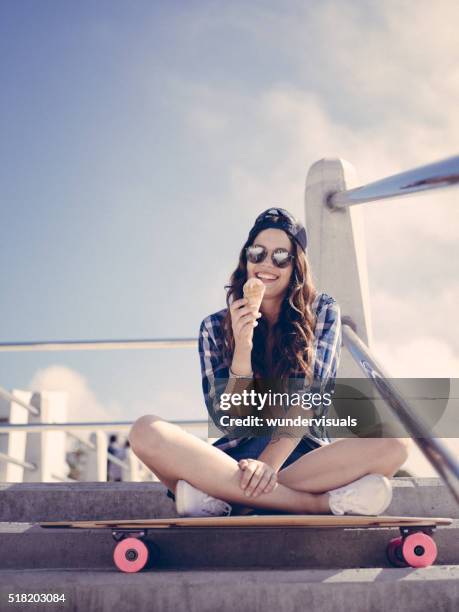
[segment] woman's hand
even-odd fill
[[[236,300],[230,305],[230,309],[232,325],[232,329],[235,342],[235,348],[252,350],[253,331],[255,326],[258,325],[257,319],[261,317],[261,313],[248,306],[248,301],[245,297],[240,299]]]
[[[262,493],[268,493],[274,490],[277,486],[277,473],[271,466],[261,461],[254,459],[243,459],[238,462],[241,473],[241,478],[240,483],[241,487],[245,492],[245,496],[257,496]]]

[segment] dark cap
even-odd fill
[[[259,232],[265,229],[271,228],[283,230],[293,238],[305,253],[307,242],[307,237],[305,227],[298,221],[286,210],[281,208],[269,208],[258,216],[249,234],[248,240],[253,241]]]

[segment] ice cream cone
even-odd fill
[[[243,291],[244,296],[248,301],[248,305],[252,307],[258,311],[260,307],[264,294],[265,290],[265,286],[263,282],[257,278],[251,278],[244,284]]]

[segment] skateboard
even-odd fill
[[[386,550],[387,558],[391,565],[398,567],[410,566],[414,568],[427,567],[433,564],[437,556],[437,548],[432,536],[436,526],[452,524],[452,518],[442,518],[394,516],[320,515],[261,515],[252,514],[240,516],[214,517],[190,517],[124,520],[79,521],[69,522],[47,522],[37,523],[44,529],[110,529],[116,543],[113,552],[114,565],[122,572],[133,573],[141,571],[147,564],[150,555],[148,545],[144,540],[149,532],[161,529],[179,530],[183,528],[203,529],[216,528],[276,528],[280,527],[297,528],[366,528],[399,527],[400,536],[389,541]]]

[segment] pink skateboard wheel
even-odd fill
[[[123,572],[132,573],[138,572],[144,568],[148,560],[148,556],[149,556],[147,547],[139,538],[130,537],[122,540],[116,545],[113,555],[115,566]]]
[[[406,567],[407,563],[403,557],[402,548],[402,537],[398,537],[393,539],[388,543],[386,551],[387,557],[391,565],[398,567]]]
[[[433,539],[425,533],[420,532],[408,535],[403,542],[402,549],[403,556],[410,567],[427,567],[433,564],[437,556],[437,547]]]

